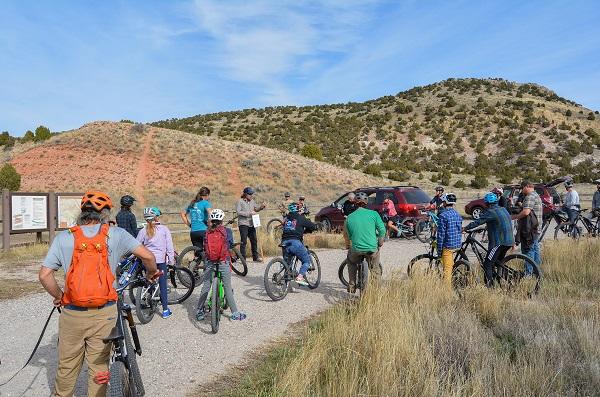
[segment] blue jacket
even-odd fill
[[[500,245],[505,246],[514,246],[514,241],[513,230],[511,218],[506,208],[493,204],[482,214],[480,218],[472,222],[464,228],[467,230],[472,229],[485,223],[487,226],[489,243],[488,248],[490,249]]]

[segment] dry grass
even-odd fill
[[[394,279],[372,287],[360,302],[336,305],[307,328],[301,344],[293,353],[287,351],[276,361],[265,364],[270,377],[263,376],[265,367],[258,366],[256,378],[251,375],[234,390],[227,391],[227,395],[298,396],[530,396],[597,395],[600,385],[600,304],[596,296],[599,286],[600,241],[563,241],[546,248],[544,267],[547,281],[542,294],[531,300],[515,299],[496,290],[489,291],[482,287],[469,288],[461,299],[434,278],[405,281]]]
[[[304,243],[312,249],[339,248],[344,248],[344,240],[342,234],[324,233],[319,232],[319,233],[304,234]],[[269,234],[262,227],[258,232],[258,243],[263,256],[281,256],[281,249],[279,246],[281,239]]]
[[[16,262],[20,262],[34,260],[39,260],[43,259],[47,252],[49,247],[47,243],[37,243],[33,244],[29,244],[15,247],[11,247],[8,251],[0,250],[0,263],[13,264]]]

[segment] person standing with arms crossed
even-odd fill
[[[253,223],[252,216],[263,210],[266,206],[264,202],[259,206],[256,203],[254,199],[255,190],[250,187],[245,187],[241,197],[236,206],[236,210],[238,218],[238,225],[240,233],[240,250],[243,257],[246,258],[246,252],[247,240],[250,239],[253,262],[262,262],[262,259],[259,255],[256,229]]]
[[[58,234],[52,244],[39,272],[39,280],[46,291],[52,296],[55,307],[64,307],[59,317],[58,336],[58,362],[53,397],[72,397],[78,375],[85,358],[88,368],[88,396],[96,397],[105,396],[109,377],[108,367],[111,348],[111,344],[105,344],[102,339],[108,336],[115,324],[117,311],[117,295],[114,285],[116,268],[122,257],[132,254],[140,258],[145,268],[147,280],[153,280],[157,272],[157,268],[154,255],[125,230],[118,227],[109,227],[110,211],[113,206],[110,196],[98,191],[89,191],[81,198],[81,212],[78,217],[76,226]],[[66,274],[64,291],[59,287],[54,274],[61,267]]]

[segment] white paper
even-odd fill
[[[12,212],[11,216],[12,226],[12,230],[22,230],[35,229],[42,230],[47,228],[47,196],[18,196],[14,195],[12,198]]]
[[[254,214],[253,216],[252,214],[252,218],[253,226],[256,228],[261,226],[260,217],[260,215],[258,214]]]

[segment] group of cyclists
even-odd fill
[[[147,279],[152,282],[158,279],[164,318],[171,316],[166,297],[166,265],[174,264],[175,256],[172,238],[168,227],[160,222],[162,213],[158,207],[145,207],[143,212],[146,225],[140,231],[131,208],[136,200],[130,194],[120,198],[121,210],[115,218],[119,227],[108,227],[113,201],[103,192],[89,191],[81,199],[81,211],[76,226],[56,236],[38,274],[42,285],[53,298],[55,306],[63,308],[59,323],[59,362],[53,396],[70,396],[85,357],[89,368],[88,391],[91,395],[104,395],[109,378],[107,374],[110,345],[102,342],[113,326],[116,296],[113,284],[117,267],[124,256],[134,255],[141,259]],[[496,188],[484,195],[486,209],[479,218],[464,226],[462,217],[456,210],[457,196],[438,187],[429,207],[439,212],[436,231],[437,251],[444,269],[444,280],[449,283],[452,276],[453,254],[461,245],[462,233],[485,224],[488,232],[488,249],[484,264],[485,282],[488,287],[492,286],[494,263],[502,259],[516,243],[520,243],[522,252],[540,265],[539,233],[542,222],[542,203],[531,182],[525,180],[520,184],[522,197],[518,200],[520,211],[511,215],[501,188]],[[363,192],[350,193],[342,209],[345,219],[343,233],[346,244],[349,275],[347,291],[355,294],[358,267],[364,259],[375,278],[381,277],[380,252],[391,227],[390,222],[396,215],[394,206],[384,202],[387,228],[380,213],[367,208],[368,196]],[[213,207],[209,200],[210,190],[204,186],[181,214],[182,219],[190,228],[190,240],[210,255],[208,265],[222,272],[225,291],[232,313],[231,320],[243,320],[247,316],[238,309],[233,294],[228,252],[233,239],[231,230],[223,226],[224,211]],[[302,264],[294,281],[299,285],[307,285],[306,273],[311,263],[311,258],[303,242],[303,235],[317,230],[317,225],[306,218],[309,212],[302,196],[295,202],[287,192],[278,208],[281,212],[283,225],[281,246],[285,254],[297,257]],[[236,206],[241,242],[241,254],[246,257],[246,240],[250,239],[253,260],[260,262],[253,216],[265,208],[265,203],[257,204],[254,199],[255,189],[246,186]],[[571,181],[567,181],[564,206],[567,211],[579,211],[579,197]],[[199,298],[196,320],[204,320],[204,307],[208,286],[205,281]],[[596,180],[597,190],[593,197],[592,214],[600,217],[600,180]],[[66,274],[64,290],[57,284],[54,273],[62,267]],[[513,234],[513,220],[519,224],[517,235]],[[569,212],[569,219],[573,221],[575,215]]]

